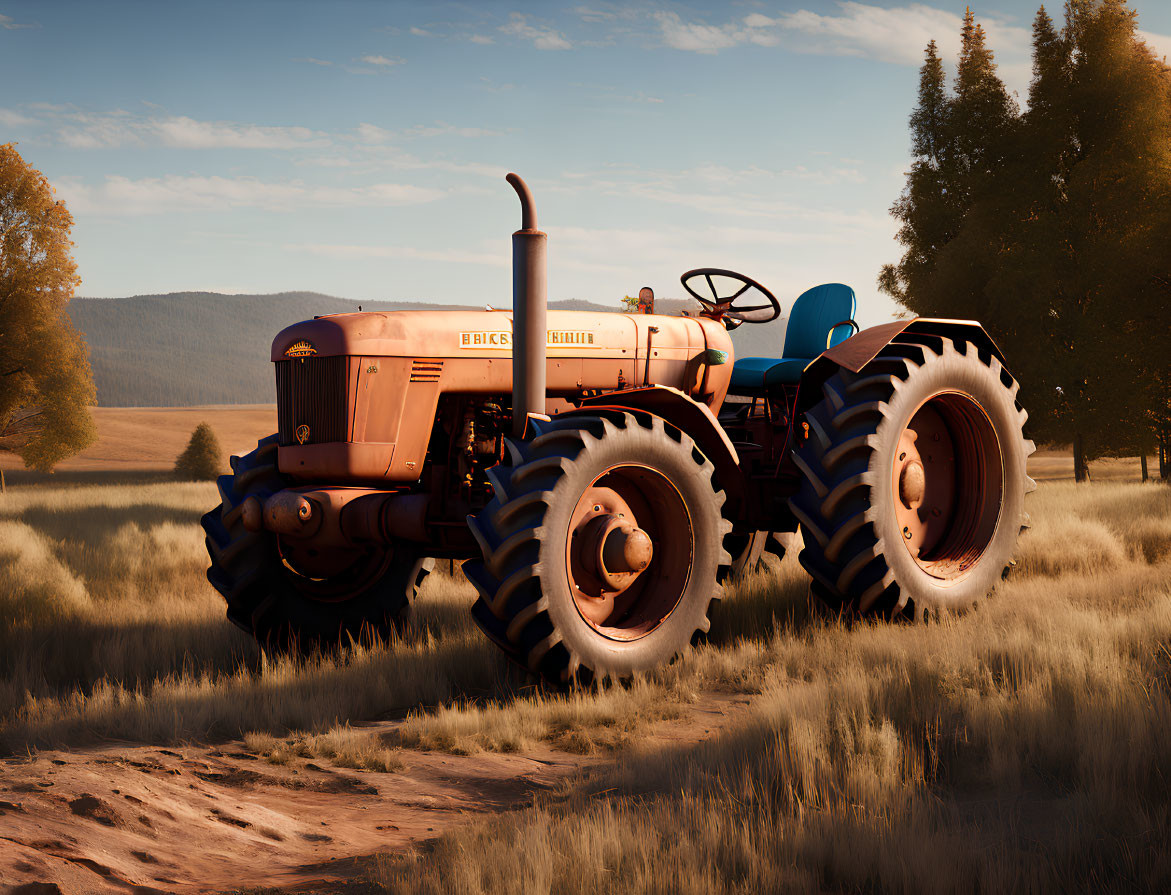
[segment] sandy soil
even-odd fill
[[[336,768],[319,759],[298,759],[288,766],[272,765],[247,753],[240,741],[217,746],[153,747],[110,745],[84,751],[44,751],[32,757],[0,761],[0,894],[9,895],[40,893],[195,893],[263,886],[302,887],[343,882],[360,874],[374,853],[399,850],[435,837],[455,825],[530,803],[532,795],[575,773],[609,760],[545,749],[525,754],[480,754],[459,756],[436,752],[403,750],[401,770],[385,773]],[[748,703],[744,697],[708,696],[684,720],[661,723],[643,749],[698,741],[730,723]],[[390,731],[398,722],[388,721],[368,729]]]

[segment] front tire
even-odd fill
[[[730,559],[721,542],[731,526],[721,515],[724,496],[713,487],[713,466],[688,436],[658,418],[616,413],[605,416],[575,416],[537,424],[535,437],[528,441],[508,440],[509,459],[488,472],[496,491],[493,500],[468,523],[481,546],[482,558],[465,562],[464,572],[480,593],[472,614],[479,625],[510,657],[554,684],[586,683],[608,677],[624,679],[666,664],[709,627],[710,606],[723,595],[717,576]]]
[[[355,559],[354,571],[325,578],[314,578],[298,573],[292,564],[283,559],[280,539],[269,531],[249,532],[243,525],[243,503],[251,495],[261,501],[291,484],[276,470],[278,438],[275,434],[259,441],[256,449],[243,457],[231,457],[233,473],[217,478],[222,504],[201,517],[211,562],[206,578],[226,600],[228,618],[267,647],[307,652],[373,636],[386,638],[402,628],[419,587],[435,562],[421,555],[418,545],[400,541],[377,555]]]
[[[1027,414],[1016,400],[1018,385],[995,356],[980,356],[974,343],[933,336],[913,336],[888,346],[858,374],[840,368],[822,386],[823,399],[805,415],[809,437],[792,455],[803,479],[789,506],[802,525],[805,547],[798,558],[813,578],[813,592],[833,610],[887,616],[959,610],[973,605],[993,588],[1010,562],[1021,528],[1027,523],[1023,496],[1035,487],[1025,468],[1034,445],[1022,436]]]

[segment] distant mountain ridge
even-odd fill
[[[319,315],[356,311],[385,311],[419,309],[472,309],[467,305],[448,305],[425,302],[360,302],[312,292],[291,292],[263,295],[228,295],[201,291],[105,299],[75,298],[68,306],[71,319],[88,341],[99,403],[103,406],[176,406],[270,403],[276,400],[268,346],[277,332],[290,324]],[[743,325],[732,334],[738,356],[780,354],[784,331],[782,321],[771,325]],[[578,299],[550,302],[550,309],[594,311],[600,313],[622,311],[621,305],[605,306]],[[674,315],[691,303],[680,299],[659,299],[656,310]]]

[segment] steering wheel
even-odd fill
[[[765,287],[756,281],[742,274],[730,270],[713,268],[699,268],[684,273],[681,277],[681,283],[686,291],[704,307],[703,315],[717,321],[728,318],[725,324],[730,329],[745,323],[765,323],[780,317],[781,305],[775,296]],[[728,278],[743,285],[731,295],[721,296],[712,277]],[[768,304],[736,305],[737,300],[752,288],[758,291],[767,299]],[[705,282],[711,297],[704,297],[693,286],[691,282],[702,279],[701,286]]]

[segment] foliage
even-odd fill
[[[223,470],[223,452],[218,440],[209,424],[201,421],[195,428],[185,449],[176,460],[174,471],[177,476],[190,480],[214,480]]]
[[[954,95],[941,98],[942,72],[932,43],[922,72],[918,106],[911,118],[914,163],[904,191],[891,210],[902,223],[898,236],[906,251],[898,264],[884,267],[878,285],[915,314],[981,319],[1004,350],[1022,386],[1022,401],[1031,411],[1031,434],[1041,439],[1075,444],[1079,475],[1094,456],[1149,448],[1167,390],[1171,340],[1165,314],[1171,292],[1171,270],[1165,248],[1171,231],[1171,77],[1136,35],[1134,13],[1120,0],[1070,0],[1060,32],[1042,7],[1033,26],[1033,73],[1027,112],[1019,113],[1000,82],[980,29],[968,15]]]
[[[70,250],[69,234],[73,221],[65,205],[55,198],[46,177],[23,160],[12,144],[0,145],[0,449],[18,454],[28,466],[44,471],[91,444],[96,434],[88,408],[96,398],[85,344],[64,310],[79,282]]]

